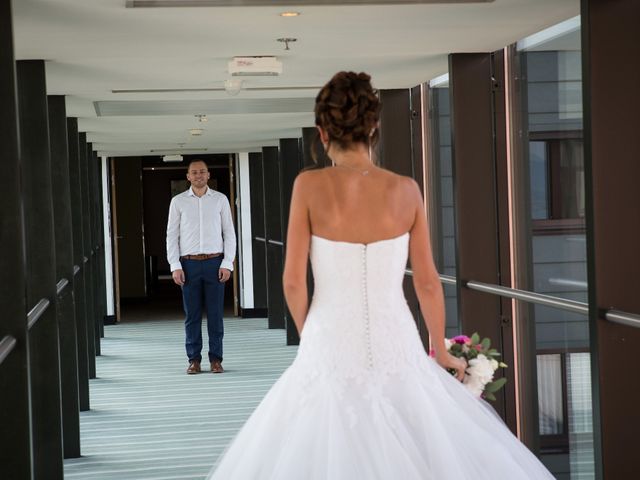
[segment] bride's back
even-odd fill
[[[370,243],[399,236],[411,229],[415,217],[415,210],[410,208],[413,189],[411,180],[377,167],[369,168],[366,173],[342,167],[334,167],[306,173],[305,194],[312,234],[329,239],[357,243]]]

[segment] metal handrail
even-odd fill
[[[473,290],[500,295],[506,297],[529,302],[556,308],[582,314],[588,314],[588,304],[583,302],[574,301],[537,293],[475,281],[467,281],[463,285]]]
[[[614,309],[609,309],[605,314],[605,318],[610,321],[616,323],[637,328],[640,328],[640,315],[626,312],[619,311]]]
[[[284,246],[284,243],[281,241],[272,240],[268,240],[268,243],[275,245],[282,246]]]
[[[17,343],[17,341],[13,336],[7,335],[0,340],[0,365],[15,347]]]
[[[456,278],[452,276],[440,274],[439,276],[441,283],[446,284],[452,285],[456,285]],[[410,269],[405,269],[405,274],[410,275],[408,276],[413,276],[413,271]]]
[[[74,277],[80,270],[80,267],[78,265],[74,265],[73,269],[73,273]]]
[[[266,242],[266,238],[262,237],[255,236],[254,239],[262,242]]]
[[[27,317],[27,322],[28,330],[30,330],[33,326],[39,319],[49,306],[51,302],[47,299],[43,298],[28,312]]]
[[[470,289],[514,299],[542,305],[548,306],[581,314],[588,315],[588,303],[564,299],[558,297],[506,287],[475,281],[467,281],[462,284]],[[640,328],[640,315],[622,311],[611,308],[606,311],[604,316],[609,321],[631,327]],[[444,275],[440,275],[441,283],[456,284],[456,278],[451,276]],[[406,274],[413,275],[412,271],[407,269]]]
[[[57,293],[57,295],[61,295],[60,294],[69,283],[69,282],[66,278],[62,278],[56,285]]]

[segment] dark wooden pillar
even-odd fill
[[[483,337],[490,337],[498,349],[504,352],[503,346],[511,341],[506,337],[510,330],[503,328],[509,321],[511,311],[504,311],[500,297],[464,288],[465,282],[472,280],[510,287],[509,277],[501,278],[500,232],[508,232],[508,225],[500,223],[500,213],[505,205],[507,188],[506,177],[498,173],[498,168],[505,169],[504,154],[506,145],[496,143],[497,125],[504,125],[504,107],[500,113],[496,108],[496,91],[499,87],[494,78],[501,78],[502,73],[495,63],[496,57],[489,53],[455,54],[449,56],[451,116],[453,134],[453,169],[456,212],[456,267],[458,282],[458,308],[463,332],[467,334],[477,332]],[[493,405],[511,428],[515,429],[515,416],[507,416],[505,392],[500,390]]]
[[[69,171],[73,240],[73,281],[78,359],[79,403],[81,411],[86,411],[90,409],[89,398],[89,341],[87,327],[86,290],[84,270],[84,240],[82,216],[82,199],[80,181],[79,135],[77,118],[67,118],[67,124],[69,159]]]
[[[284,250],[286,253],[286,242],[292,191],[295,179],[302,167],[301,144],[301,140],[297,138],[290,138],[288,139],[280,139],[279,144],[279,156],[281,179],[280,177],[281,189],[282,221],[282,237],[285,244]],[[287,345],[299,345],[299,336],[294,321],[285,303],[285,325],[287,336]]]
[[[96,319],[94,296],[94,263],[92,259],[92,242],[90,188],[89,182],[86,133],[82,132],[78,135],[79,180],[78,187],[80,190],[82,211],[82,215],[80,219],[83,236],[82,252],[83,256],[83,268],[85,292],[85,301],[87,336],[89,375],[90,379],[96,378],[96,337],[95,333],[96,329],[95,317]]]
[[[28,324],[31,396],[32,400],[32,452],[35,478],[63,478],[63,468],[60,375],[56,291],[56,258],[53,215],[53,205],[45,71],[44,60],[17,61],[17,70],[22,182],[24,203],[27,275],[26,291],[28,308],[32,310]]]
[[[77,332],[73,294],[73,242],[69,164],[68,138],[65,100],[65,96],[48,96],[48,102],[51,160],[51,169],[55,233],[56,269],[60,358],[64,458],[76,458],[80,456],[80,439]]]
[[[256,315],[262,315],[267,316],[267,279],[266,256],[265,210],[263,176],[263,162],[261,153],[249,153],[249,175],[251,199],[251,218],[253,270],[253,285],[254,307]]]
[[[380,119],[380,131],[377,160],[380,166],[399,174],[414,178],[414,167],[412,159],[412,107],[411,103],[412,95],[409,89],[380,90],[380,97],[382,104],[382,109]]]
[[[634,0],[583,0],[582,5],[582,50],[586,188],[587,194],[587,239],[593,387],[594,433],[596,456],[596,478],[615,479],[637,477],[637,469],[633,460],[637,452],[637,442],[640,420],[637,410],[640,403],[640,389],[630,386],[634,381],[629,372],[637,362],[633,345],[640,343],[640,328],[613,323],[604,319],[603,310],[611,308],[640,315],[638,267],[640,263],[640,217],[639,213],[640,145],[638,129],[640,66],[640,32],[636,26],[640,17],[640,3]]]
[[[97,160],[92,148],[92,143],[86,143],[87,163],[87,179],[86,179],[88,198],[90,251],[90,269],[92,273],[92,285],[94,338],[95,355],[100,355],[100,344],[101,332],[104,314],[101,309],[100,275],[101,267],[99,259],[100,255],[100,248],[98,208],[99,202],[98,198],[99,192],[99,187],[96,176]]]
[[[25,297],[25,274],[26,270],[24,252],[21,174],[18,133],[18,119],[11,4],[11,0],[0,0],[0,106],[0,124],[0,156],[4,168],[0,180],[0,249],[3,253],[0,258],[0,309],[2,316],[0,323],[0,392],[2,407],[0,411],[0,466],[3,478],[32,479],[29,377],[29,357]]]
[[[277,147],[264,147],[262,152],[263,160],[263,174],[265,205],[265,228],[267,247],[268,322],[269,328],[285,328],[285,306],[282,283],[284,251],[284,241],[282,235],[282,215],[280,173],[280,161]]]

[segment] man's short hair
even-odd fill
[[[208,166],[205,160],[201,159],[193,159],[188,163],[187,170],[189,170],[192,164],[197,163],[204,163],[208,170]]]

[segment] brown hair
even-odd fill
[[[348,149],[353,143],[361,143],[375,145],[379,136],[377,128],[381,106],[377,93],[370,83],[371,77],[365,73],[359,73],[342,71],[335,74],[329,82],[323,86],[316,98],[315,111],[315,123],[327,132],[330,144],[334,142],[342,149]]]

